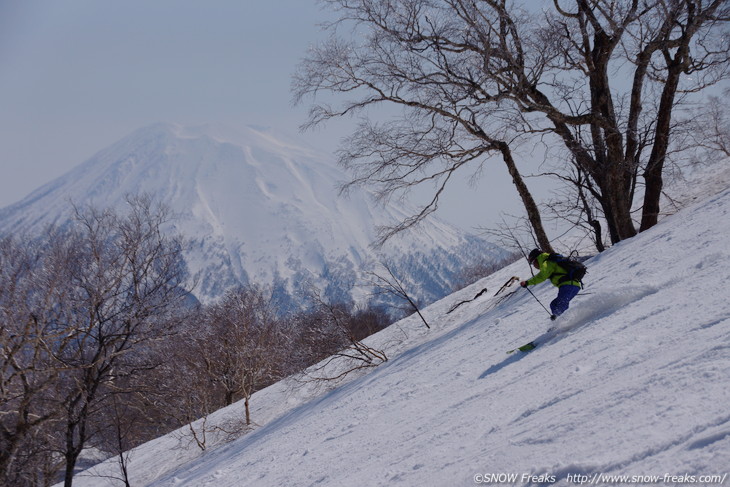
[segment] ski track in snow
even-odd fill
[[[427,331],[417,317],[410,317],[365,340],[370,346],[386,350],[389,361],[329,391],[291,387],[291,383],[282,382],[253,395],[253,418],[262,426],[244,437],[201,454],[192,448],[180,448],[168,435],[132,451],[133,485],[176,486],[470,486],[478,474],[547,474],[555,477],[555,485],[575,485],[567,475],[723,475],[730,469],[730,387],[730,303],[726,294],[730,279],[730,251],[726,248],[730,230],[730,190],[666,219],[660,225],[589,260],[586,288],[556,322],[558,331],[532,352],[506,355],[506,351],[542,335],[552,323],[531,295],[514,286],[495,298],[494,293],[511,275],[526,275],[529,267],[520,261],[424,309],[432,329]],[[99,479],[87,475],[114,472],[114,461],[99,465],[76,479],[74,486],[99,485]],[[547,283],[532,288],[539,299],[547,305],[557,291]],[[211,416],[210,421],[242,414],[236,404]],[[490,292],[447,313],[456,303],[468,299],[485,286]],[[515,485],[539,485],[527,480]]]

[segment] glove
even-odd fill
[[[520,284],[521,287],[526,288],[528,286],[527,281],[521,281]]]

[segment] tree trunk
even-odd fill
[[[64,481],[64,487],[72,487],[75,466],[82,449],[85,439],[83,438],[85,435],[83,422],[69,422],[67,426],[66,437],[65,466]],[[78,446],[74,440],[77,431],[80,438]]]
[[[517,168],[508,145],[503,142],[497,143],[509,172],[527,213],[528,219],[534,231],[539,247],[546,252],[554,252],[546,233],[542,224],[540,213],[536,203]]]
[[[249,395],[247,392],[244,397],[245,413],[245,417],[246,425],[250,425],[251,423],[250,407],[249,402]]]
[[[633,237],[637,234],[631,215],[631,202],[630,179],[627,174],[625,166],[618,161],[611,168],[606,171],[606,176],[602,183],[601,189],[603,197],[601,203],[605,213],[611,233],[612,243],[616,243],[622,240]]]
[[[591,102],[591,111],[596,121],[601,120],[600,124],[595,122],[591,124],[594,155],[593,167],[599,170],[598,180],[601,179],[602,204],[609,226],[612,243],[635,236],[636,232],[631,216],[631,183],[628,168],[624,163],[624,154],[623,139],[618,125],[610,87],[608,69],[612,53],[620,37],[607,35],[604,31],[599,31],[593,36],[594,46],[590,54],[593,68],[589,79]]]
[[[640,231],[646,230],[657,224],[660,211],[660,202],[663,186],[663,169],[668,148],[671,125],[672,110],[679,81],[682,70],[685,51],[680,49],[669,69],[669,74],[661,97],[656,126],[654,145],[645,171],[643,175],[645,180],[645,192]]]

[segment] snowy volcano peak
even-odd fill
[[[200,283],[194,293],[203,299],[214,298],[230,286],[244,282],[278,283],[290,291],[303,281],[318,282],[326,272],[328,279],[352,281],[353,270],[382,257],[371,250],[378,226],[387,226],[410,214],[403,206],[377,206],[365,191],[354,191],[344,199],[337,190],[347,177],[330,156],[271,129],[252,126],[234,128],[218,125],[186,126],[162,123],[142,128],[100,152],[65,175],[45,185],[21,201],[0,211],[0,231],[41,231],[48,223],[61,223],[70,216],[72,202],[80,206],[120,207],[129,194],[148,193],[167,205],[178,216],[171,228],[194,242],[186,260]],[[448,292],[456,272],[470,260],[486,255],[499,256],[502,252],[494,246],[468,235],[434,218],[414,231],[394,240],[382,250],[385,257],[399,260],[413,277],[428,282],[421,291],[423,298],[432,299]]]
[[[271,135],[249,128],[224,133],[220,127],[204,126],[191,128],[168,124],[157,124],[136,132],[88,161],[74,177],[87,190],[116,199],[121,195],[142,190],[152,193],[183,211],[198,199],[209,200],[215,195],[251,202],[259,200],[283,200],[308,198],[313,185],[325,178],[327,186],[335,184],[333,167],[320,162],[326,157],[311,150],[280,142]],[[317,204],[310,199],[306,204]]]

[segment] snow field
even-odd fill
[[[512,275],[528,276],[528,265],[520,261],[428,307],[424,313],[433,329],[427,331],[416,316],[406,319],[367,339],[369,345],[386,350],[390,361],[329,391],[280,383],[258,393],[251,399],[259,429],[237,440],[202,453],[177,446],[171,435],[143,445],[132,453],[131,475],[136,485],[173,486],[467,486],[480,484],[491,476],[518,474],[517,486],[547,481],[556,485],[575,485],[583,479],[608,480],[612,474],[655,477],[723,475],[730,471],[730,303],[727,292],[730,281],[730,217],[730,191],[726,190],[663,221],[660,225],[589,260],[585,290],[558,321],[558,333],[532,352],[507,355],[505,351],[540,336],[552,323],[533,297],[514,284],[504,299],[492,295]],[[114,471],[109,461],[78,477],[75,485],[119,485],[89,475]],[[532,289],[545,305],[555,296],[555,289],[546,282]],[[485,286],[489,293],[446,314],[456,303],[472,297]],[[241,406],[234,405],[208,419],[240,414]]]

